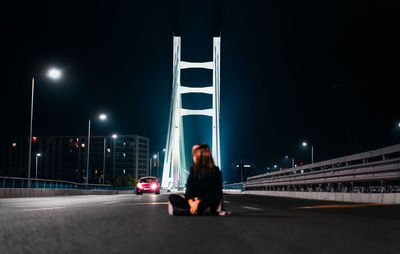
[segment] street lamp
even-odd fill
[[[159,156],[160,158],[159,153],[161,152],[159,152],[155,153],[152,157],[149,158],[150,169],[149,167],[149,175],[151,175],[152,171],[152,169],[154,166],[155,163],[156,167],[156,175],[155,173],[156,178],[158,178],[159,172]],[[154,160],[154,163],[153,162]]]
[[[34,107],[33,109],[34,103],[34,90],[35,78],[33,75],[31,85],[31,107],[30,126],[30,137],[29,142],[28,161],[28,188],[30,188],[31,166],[32,154],[32,142],[33,122],[33,117]],[[47,77],[48,77],[55,80],[60,78],[61,76],[61,70],[55,68],[51,68],[47,73]]]
[[[104,141],[103,143],[104,147],[103,152],[103,185],[105,181],[105,174],[106,160],[105,161],[106,157],[106,137],[104,137]]]
[[[99,117],[100,120],[106,120],[107,118],[108,117],[104,114],[100,114]]]
[[[52,68],[50,69],[49,69],[47,73],[47,77],[52,78],[50,79],[54,79],[56,80],[60,78],[62,74],[61,70],[60,70],[56,68]]]
[[[86,181],[85,179],[86,184],[88,184],[89,170],[90,152],[90,146],[91,128],[91,119],[89,119],[88,122],[88,139],[87,143],[88,143],[87,153],[87,157],[86,174]],[[100,114],[99,117],[99,119],[103,121],[107,119],[107,116],[104,114]]]
[[[104,138],[104,145],[103,162],[103,185],[105,182],[105,178],[106,174],[105,176],[106,166],[106,138]],[[111,136],[113,139],[114,143],[114,147],[113,152],[115,149],[115,139],[118,137],[117,134],[112,134]],[[106,115],[100,115],[99,118],[105,120],[107,118]]]
[[[38,159],[41,155],[41,153],[37,153],[36,156],[36,174],[35,178],[37,179],[38,173]]]
[[[313,164],[314,158],[314,149],[312,144],[311,146],[311,164]],[[302,142],[302,146],[305,147],[309,146],[308,145],[308,143],[306,142]]]
[[[112,154],[113,158],[112,156],[113,160],[113,168],[112,177],[115,178],[115,156],[116,144],[116,140],[118,137],[118,135],[117,134],[113,134],[112,136],[113,140],[113,156]]]
[[[159,169],[159,152],[157,152],[157,153],[153,155],[154,161],[156,164],[157,171],[156,172],[156,176],[158,179]]]
[[[287,154],[284,158],[286,162],[287,160],[288,168],[290,166],[289,157]],[[291,157],[291,166],[293,169],[294,165],[294,157]]]

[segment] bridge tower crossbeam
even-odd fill
[[[219,126],[220,104],[220,47],[221,37],[213,37],[213,61],[207,62],[191,62],[181,61],[181,38],[178,36],[173,36],[173,77],[171,103],[169,123],[164,162],[164,169],[162,179],[162,187],[167,188],[179,188],[185,185],[189,173],[186,165],[184,139],[184,129],[182,117],[190,115],[200,115],[212,117],[212,152],[215,164],[219,167],[221,163],[220,154],[220,130]],[[182,69],[188,69],[190,68],[200,68],[212,70],[213,74],[213,81],[212,85],[203,87],[194,87],[182,86],[180,78]],[[182,94],[199,93],[212,95],[212,108],[200,110],[196,110],[186,109],[182,107]]]

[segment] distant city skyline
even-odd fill
[[[90,147],[89,183],[103,183],[103,173],[105,168],[105,182],[111,182],[117,177],[130,175],[134,178],[138,179],[149,174],[149,151],[150,139],[137,135],[119,135],[115,138],[110,135],[105,136],[91,136]],[[87,136],[35,136],[33,141],[32,157],[35,161],[37,153],[41,155],[37,165],[32,166],[31,178],[49,179],[71,181],[79,183],[84,182],[86,176],[87,154],[88,145],[87,140]],[[29,136],[15,136],[13,137],[0,137],[0,176],[8,176],[27,177],[28,147]]]

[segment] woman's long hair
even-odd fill
[[[213,160],[211,151],[210,147],[206,144],[199,144],[194,146],[192,151],[193,155],[195,161],[193,166],[195,175],[199,178],[202,178],[211,175],[215,170],[215,165]]]

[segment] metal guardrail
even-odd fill
[[[134,186],[132,187],[112,187],[112,191],[113,190],[128,191],[130,191],[128,190],[136,191],[136,187]]]
[[[71,182],[67,181],[55,180],[43,179],[39,179],[31,178],[31,188],[54,189],[69,189],[92,190],[111,190],[113,189],[111,185],[93,184],[88,184]],[[0,176],[0,188],[28,188],[28,178],[12,177],[4,177]]]
[[[400,144],[380,149],[324,161],[297,167],[250,177],[247,180],[243,185],[245,190],[289,190],[312,191],[341,191],[345,192],[350,191],[375,192],[396,192],[400,191]]]
[[[230,184],[225,184],[223,185],[223,189],[229,190],[233,189],[231,190],[241,190],[243,187],[243,183],[234,183]]]

